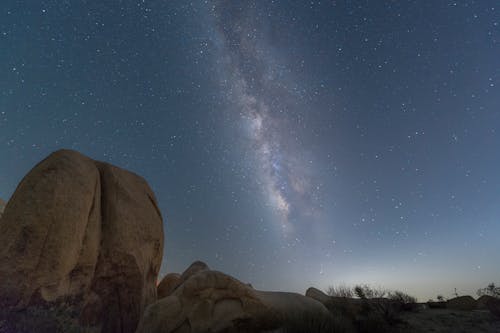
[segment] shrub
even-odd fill
[[[341,285],[337,286],[330,286],[327,290],[327,295],[334,297],[352,298],[354,295],[352,288],[349,287],[344,285]]]
[[[357,297],[363,299],[367,299],[380,298],[384,297],[387,293],[387,290],[380,288],[375,288],[365,284],[366,285],[356,285],[354,288],[354,292]]]
[[[402,329],[408,324],[402,320],[400,315],[402,311],[409,311],[417,308],[416,298],[400,291],[391,291],[381,288],[374,288],[366,284],[360,284],[353,288],[349,288],[345,286],[337,287],[330,287],[327,292],[331,296],[336,296],[324,305],[333,313],[339,315],[346,320],[351,322],[352,328],[357,330],[349,330],[361,333],[368,333],[387,332],[392,330],[396,326]],[[357,299],[352,298],[353,294]]]
[[[341,316],[341,317],[346,319],[353,320],[361,313],[363,309],[363,305],[361,301],[357,299],[342,297],[332,297],[329,301],[324,304],[325,306],[332,314]]]
[[[412,311],[416,309],[417,298],[416,300],[416,298],[405,293],[400,291],[389,292],[389,299],[394,302],[396,306],[398,306],[401,310],[408,311]]]
[[[392,325],[396,323],[400,322],[399,315],[402,310],[401,306],[392,302],[387,299],[379,298],[370,300],[367,314],[368,313],[369,317],[378,317],[388,324]]]
[[[405,293],[400,291],[389,292],[389,299],[402,304],[410,304],[415,303],[417,302],[416,298]]]
[[[500,287],[497,287],[494,283],[490,283],[487,287],[479,289],[478,288],[477,295],[480,296],[486,295],[491,296],[496,298],[500,298]]]
[[[361,299],[367,299],[367,297],[362,286],[358,285],[357,284],[354,288],[354,292],[357,297]]]

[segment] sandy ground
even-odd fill
[[[402,314],[402,319],[410,325],[401,331],[418,333],[422,332],[457,333],[477,333],[481,332],[490,333],[500,333],[500,319],[493,316],[489,311],[485,310],[466,311],[446,309],[427,309],[412,313],[408,312]]]

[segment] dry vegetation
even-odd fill
[[[491,296],[494,301],[488,301],[487,308],[482,310],[470,309],[466,310],[447,308],[448,303],[442,295],[437,295],[438,302],[428,303],[417,303],[416,298],[400,291],[391,291],[380,287],[374,288],[367,285],[358,285],[351,288],[345,285],[328,287],[327,294],[333,298],[327,306],[332,313],[339,314],[343,324],[337,325],[345,330],[315,330],[311,331],[303,330],[303,332],[370,332],[374,333],[381,332],[494,332],[500,332],[500,289],[492,283],[486,287],[478,290],[478,296],[484,295]],[[471,297],[460,297],[450,300],[450,304],[461,299],[468,301]],[[435,305],[435,308],[431,307],[431,303]]]

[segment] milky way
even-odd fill
[[[266,28],[262,16],[256,15],[254,2],[249,2],[242,6],[230,1],[219,1],[214,4],[213,11],[221,46],[222,68],[224,77],[229,81],[227,97],[233,102],[233,112],[238,112],[256,162],[253,166],[257,171],[259,184],[269,206],[278,213],[282,229],[285,234],[292,233],[294,225],[292,222],[304,217],[312,218],[311,212],[318,210],[308,195],[313,185],[308,175],[313,167],[307,165],[300,144],[293,135],[300,123],[293,121],[296,101],[300,96],[289,88],[295,84],[282,73],[286,73],[286,65],[273,57],[272,48],[266,36]]]

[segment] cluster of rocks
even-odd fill
[[[223,332],[255,331],[260,332],[278,329],[284,325],[290,314],[298,314],[305,315],[309,314],[329,316],[329,312],[324,305],[314,299],[295,293],[259,291],[254,289],[249,285],[221,272],[210,270],[206,264],[198,261],[194,263],[182,274],[169,274],[164,277],[158,286],[158,294],[159,300],[147,307],[138,329],[137,333]]]
[[[496,316],[500,317],[500,300],[492,296],[488,295],[482,295],[476,300],[472,297],[467,295],[465,296],[458,296],[445,301],[434,302],[432,301],[427,302],[426,305],[430,308],[439,309],[447,309],[468,311],[477,310],[489,310]]]
[[[79,323],[83,326],[94,327],[97,331],[109,333],[232,332],[273,330],[281,327],[288,316],[310,313],[328,316],[329,312],[324,305],[313,298],[294,293],[259,291],[226,274],[212,270],[203,262],[194,262],[183,274],[168,274],[157,286],[158,274],[162,259],[164,241],[162,217],[153,192],[144,179],[137,175],[106,163],[95,161],[75,151],[62,150],[52,154],[33,168],[24,178],[7,204],[0,220],[0,309],[19,311],[35,305],[69,304],[77,310]]]

